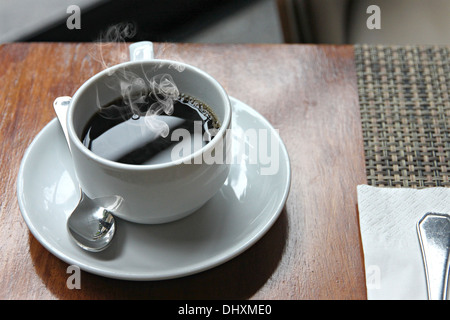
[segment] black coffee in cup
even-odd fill
[[[94,114],[85,127],[82,137],[83,144],[94,153],[106,159],[127,164],[157,164],[171,161],[171,153],[174,146],[180,143],[187,144],[192,151],[196,151],[194,145],[201,147],[207,144],[214,136],[221,125],[209,106],[195,98],[182,94],[168,102],[160,99],[153,93],[144,96],[130,104],[129,98],[120,98],[102,107]],[[190,141],[180,141],[179,137],[174,139],[172,134],[178,129],[183,129],[190,134]],[[161,103],[171,103],[170,112],[166,113],[162,109]],[[193,142],[202,141],[200,146]]]

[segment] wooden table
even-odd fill
[[[285,207],[276,223],[262,239],[242,254],[223,265],[195,275],[166,281],[136,282],[110,279],[82,272],[82,289],[67,289],[68,265],[49,253],[30,233],[20,213],[16,193],[16,180],[20,163],[26,149],[36,135],[54,116],[52,104],[55,97],[73,94],[82,83],[105,66],[129,59],[126,45],[113,44],[106,47],[101,58],[96,44],[28,43],[16,43],[0,45],[0,141],[1,145],[0,272],[0,299],[278,299],[366,299],[364,264],[359,231],[356,186],[366,182],[357,86],[352,46],[155,44],[156,57],[176,59],[197,66],[211,74],[223,85],[230,95],[250,105],[269,120],[279,131],[290,155],[292,174],[291,190]]]

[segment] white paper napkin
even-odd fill
[[[427,212],[450,213],[450,188],[431,188],[421,189],[399,188],[384,188],[361,185],[357,187],[359,216],[366,274],[366,282],[368,299],[375,300],[418,300],[427,299],[427,293],[425,273],[416,227],[417,223]]]

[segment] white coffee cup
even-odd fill
[[[219,152],[226,157],[230,151],[230,139],[225,139],[231,125],[231,107],[228,95],[220,84],[212,77],[198,68],[177,61],[153,59],[153,48],[151,42],[139,42],[130,46],[131,61],[111,67],[95,75],[85,82],[75,93],[71,99],[67,114],[68,138],[76,174],[83,192],[90,198],[112,211],[114,215],[127,221],[146,224],[155,224],[175,221],[196,211],[217,193],[224,183],[229,173],[230,165],[225,160],[212,163],[203,161],[204,155]],[[88,149],[81,141],[84,128],[89,120],[98,109],[98,105],[104,105],[120,97],[120,93],[112,86],[120,74],[129,72],[142,77],[164,73],[171,75],[180,92],[196,98],[208,105],[219,119],[221,126],[215,137],[205,146],[182,159],[152,165],[135,165],[119,163],[100,157]]]

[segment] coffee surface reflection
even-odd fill
[[[197,139],[196,135],[201,135],[202,144],[200,148],[208,143],[213,137],[220,125],[216,117],[209,106],[195,98],[182,94],[178,98],[173,100],[173,107],[169,115],[161,110],[158,97],[150,94],[138,103],[134,102],[132,107],[126,99],[119,98],[99,109],[88,122],[83,132],[82,139],[83,144],[94,153],[106,159],[122,163],[140,165],[170,162],[172,148],[178,143],[191,144],[192,152],[196,151],[193,141]],[[182,141],[172,139],[172,133],[178,129],[184,129],[190,133],[191,141]]]

